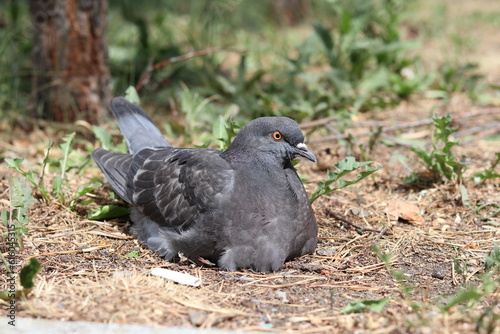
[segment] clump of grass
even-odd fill
[[[452,126],[452,119],[449,114],[442,117],[436,115],[432,116],[434,127],[431,138],[432,142],[432,149],[428,150],[412,146],[411,150],[424,162],[427,169],[432,176],[429,178],[441,180],[446,179],[455,181],[461,183],[465,169],[467,164],[466,157],[462,156],[460,160],[453,154],[452,149],[458,142],[452,140],[451,135],[458,129]],[[416,181],[419,177],[416,173],[407,178],[407,182]]]
[[[476,309],[479,303],[487,299],[490,299],[489,305],[477,316],[475,320],[477,332],[493,333],[500,319],[500,315],[496,309],[499,304],[499,299],[493,297],[494,292],[500,288],[500,249],[496,243],[485,258],[484,269],[484,273],[478,276],[481,283],[478,286],[468,285],[463,286],[454,296],[446,299],[440,309],[442,313],[450,313],[458,308],[461,313],[471,310]]]
[[[458,190],[464,207],[471,207],[468,191],[463,182],[463,175],[469,162],[467,160],[466,156],[462,156],[460,160],[453,154],[452,149],[459,142],[452,140],[451,135],[457,131],[457,128],[452,126],[452,117],[448,114],[442,117],[435,115],[432,117],[434,128],[431,135],[432,149],[428,150],[413,146],[411,149],[425,164],[427,168],[427,174],[423,180],[437,182],[447,180],[454,182],[458,185]],[[405,182],[410,183],[421,181],[424,174],[414,173],[406,178]]]
[[[232,139],[237,135],[236,131],[240,129],[241,127],[237,125],[231,120],[226,121],[221,114],[216,121],[213,126],[213,136],[215,139],[216,144],[217,142],[219,150],[224,150],[228,148],[232,141]]]
[[[489,168],[485,168],[483,172],[474,174],[473,180],[477,182],[483,184],[488,180],[498,178],[500,178],[500,174],[495,171],[495,170],[497,166],[500,162],[500,152],[497,152],[496,154],[495,152],[496,158],[491,164]]]
[[[350,113],[354,112],[397,105],[401,100],[425,89],[431,82],[430,76],[424,74],[419,59],[410,55],[409,51],[418,45],[412,41],[404,41],[399,32],[400,21],[407,9],[406,3],[399,1],[369,1],[358,0],[354,1],[328,1],[328,9],[331,13],[329,19],[319,19],[313,23],[314,34],[305,40],[297,48],[298,56],[289,59],[290,68],[285,86],[286,98],[295,100],[293,104],[299,106],[302,114],[306,110],[310,115],[322,113],[332,114],[341,109],[348,108]],[[311,73],[308,68],[318,66],[323,69],[318,73]],[[307,92],[301,96],[295,92]]]
[[[59,144],[59,148],[62,152],[62,158],[53,164],[58,164],[59,171],[59,175],[55,175],[52,180],[52,189],[48,188],[44,181],[45,171],[49,169],[51,162],[49,158],[49,151],[55,143],[51,140],[49,143],[45,156],[41,165],[41,171],[37,172],[32,170],[24,170],[21,166],[23,159],[19,158],[9,159],[5,159],[8,166],[21,174],[35,189],[39,193],[42,200],[46,203],[58,202],[59,204],[69,208],[70,210],[74,209],[79,199],[85,195],[101,186],[101,183],[95,180],[86,185],[80,186],[74,192],[70,194],[69,184],[69,180],[66,173],[71,169],[75,169],[82,170],[89,161],[89,157],[78,157],[73,165],[69,165],[72,153],[72,143],[76,133],[71,133],[63,138],[63,143]]]
[[[426,93],[427,96],[433,98],[441,98],[446,99],[450,98],[453,93],[457,93],[464,92],[468,94],[471,99],[475,101],[480,99],[486,88],[484,81],[484,76],[477,71],[479,67],[478,64],[470,63],[465,63],[465,64],[454,62],[456,63],[447,63],[440,65],[436,72],[433,84],[431,86],[431,90]]]
[[[465,284],[461,287],[451,296],[437,296],[439,310],[444,314],[449,314],[459,312],[467,316],[473,317],[476,327],[477,332],[493,333],[500,318],[497,309],[499,302],[498,298],[493,297],[495,293],[500,287],[500,249],[496,243],[485,258],[483,274],[477,276],[481,283],[477,286],[469,284]],[[388,271],[393,277],[401,290],[402,294],[407,301],[414,312],[418,317],[421,324],[425,324],[427,321],[423,311],[434,307],[430,302],[420,302],[413,299],[411,292],[419,288],[410,284],[401,271],[393,269],[390,263],[391,255],[382,253],[378,248],[373,249],[377,255],[385,264]],[[488,299],[488,305],[478,316],[471,314],[467,314],[468,311],[476,309],[478,305]],[[454,260],[455,266],[459,271],[463,270],[463,265]]]
[[[388,271],[394,279],[398,285],[399,289],[401,290],[402,294],[405,299],[409,304],[413,311],[417,316],[421,323],[425,323],[425,317],[423,313],[424,304],[415,300],[412,296],[412,291],[418,288],[414,286],[407,279],[402,271],[393,269],[391,263],[392,254],[384,254],[378,247],[374,247],[374,252],[383,262]]]
[[[18,248],[22,250],[24,246],[23,242],[24,236],[28,234],[28,228],[29,218],[27,214],[28,208],[36,202],[32,194],[32,190],[25,178],[21,177],[14,177],[9,175],[8,179],[9,183],[9,209],[0,211],[0,219],[5,226],[7,230],[3,236],[3,238],[8,246],[9,257],[7,260],[1,252],[0,257],[8,273],[9,290],[4,291],[0,291],[0,299],[7,301],[18,299],[27,296],[34,286],[34,279],[36,275],[40,270],[40,265],[35,258],[31,258],[29,264],[23,267],[19,274],[20,282],[24,289],[21,290],[10,287],[15,283],[15,274],[11,266],[15,263],[15,249]]]

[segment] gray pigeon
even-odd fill
[[[306,192],[291,162],[293,158],[304,157],[316,163],[316,158],[304,143],[304,137],[296,122],[287,117],[264,117],[255,119],[242,128],[226,151],[194,148],[177,148],[170,146],[153,123],[138,106],[119,96],[111,101],[111,105],[114,115],[127,142],[130,154],[123,154],[97,149],[92,155],[116,193],[132,206],[131,218],[134,223],[131,231],[141,242],[167,260],[171,260],[180,253],[189,258],[195,259],[202,258],[207,259],[230,271],[247,268],[251,268],[257,271],[276,271],[282,268],[285,261],[313,252],[317,244],[317,223]]]

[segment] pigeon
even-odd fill
[[[279,271],[286,261],[314,252],[317,244],[317,222],[305,189],[292,164],[293,159],[300,157],[316,162],[316,158],[304,143],[304,136],[296,122],[288,117],[262,117],[252,120],[241,129],[225,151],[199,148],[173,148],[140,107],[119,96],[111,100],[111,108],[127,143],[129,154],[117,153],[100,148],[95,150],[92,156],[114,191],[131,206],[132,233],[150,249],[170,261],[181,255],[194,260],[205,259],[228,271],[249,269],[261,272]]]

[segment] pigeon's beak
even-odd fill
[[[306,158],[311,161],[316,163],[317,161],[316,157],[315,156],[312,152],[308,150],[307,146],[303,143],[300,143],[295,146],[295,153],[297,157],[300,156]]]

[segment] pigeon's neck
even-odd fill
[[[232,144],[232,145],[228,147],[225,151],[221,153],[221,157],[230,162],[246,162],[251,160],[256,154],[255,150],[253,150],[247,147],[242,147]]]
[[[283,168],[289,165],[290,161],[287,159],[281,158],[274,155],[269,152],[263,152],[251,147],[244,148],[240,147],[234,147],[230,146],[227,150],[221,153],[221,157],[233,165],[236,164],[251,165],[255,167],[260,166],[265,169],[279,168]]]

